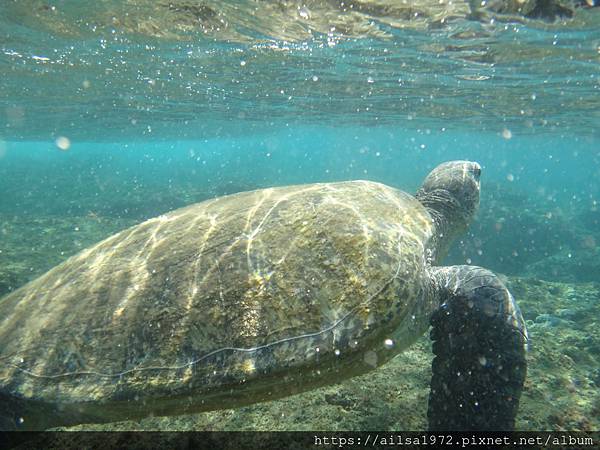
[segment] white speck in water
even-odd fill
[[[339,356],[341,352],[340,351],[339,349],[335,349],[334,352],[335,355],[338,356]]]
[[[18,419],[18,423],[21,424],[25,423],[24,422],[24,418],[23,417],[19,417]]]
[[[69,150],[70,146],[71,146],[71,142],[67,137],[61,136],[56,139],[55,143],[59,150],[65,151]]]
[[[467,264],[471,264],[472,262],[471,258],[467,258],[466,261]]]
[[[512,133],[509,129],[505,128],[504,128],[501,133],[503,138],[507,140],[511,139],[512,137]]]
[[[394,342],[393,340],[388,338],[384,342],[385,347],[389,349],[390,349],[394,346]]]
[[[369,76],[367,79],[367,82],[371,84],[374,83],[374,79],[373,78]]]
[[[313,82],[317,82],[319,79],[319,77],[315,75],[313,75],[312,80]]]
[[[514,175],[512,174],[508,174],[506,177],[506,178],[509,182],[513,182],[514,180]]]
[[[306,20],[310,18],[310,11],[305,6],[300,8],[299,7],[298,13],[300,17]]]
[[[487,358],[486,360],[485,356],[480,356],[478,359],[479,363],[483,366],[486,366],[487,362]]]
[[[242,66],[242,67],[246,65],[246,61],[242,60],[241,62],[240,60],[240,66]]]

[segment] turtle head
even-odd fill
[[[469,161],[450,161],[437,166],[425,179],[421,187],[416,194],[417,199],[427,208],[435,222],[438,245],[436,245],[443,255],[456,235],[464,232],[471,222],[478,208],[479,202],[481,166],[477,163]]]

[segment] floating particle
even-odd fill
[[[70,146],[71,146],[71,142],[67,137],[61,136],[56,139],[55,143],[59,150],[65,151],[69,150]]]
[[[513,182],[515,178],[514,175],[509,173],[510,174],[507,174],[506,178],[509,182]]]
[[[86,89],[90,88],[91,84],[89,80],[84,80],[82,83],[83,88]]]
[[[306,20],[310,19],[310,12],[308,8],[304,6],[300,8],[299,7],[298,13],[300,17]]]
[[[503,138],[508,140],[512,138],[512,133],[509,129],[505,128],[504,128],[501,133]]]
[[[315,82],[317,82],[319,79],[319,77],[315,75],[312,77],[312,81]]]
[[[388,338],[384,342],[385,347],[389,349],[390,349],[394,346],[394,342],[393,340]]]
[[[363,359],[366,364],[374,368],[377,367],[378,358],[376,353],[372,351],[367,351],[364,355]]]

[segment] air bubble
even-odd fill
[[[60,150],[65,151],[69,150],[70,146],[71,146],[71,142],[67,137],[61,136],[56,139],[55,144]]]
[[[306,20],[310,19],[310,11],[305,6],[300,8],[299,7],[298,13],[300,17]]]

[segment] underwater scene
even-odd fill
[[[306,0],[4,0],[0,4],[0,429],[257,431],[487,429],[599,431],[600,427],[600,9],[596,0]]]

